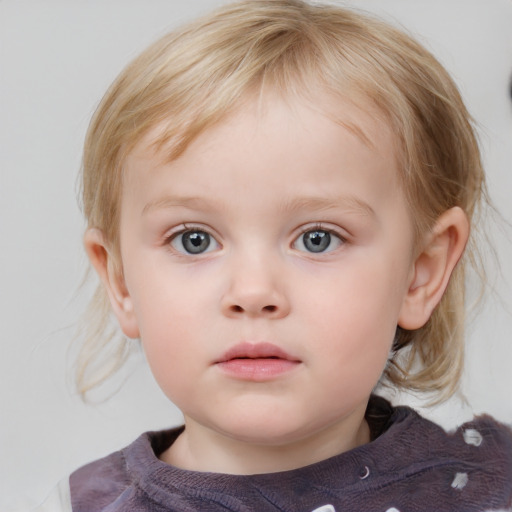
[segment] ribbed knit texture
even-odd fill
[[[512,508],[512,430],[484,415],[448,434],[439,426],[423,418],[408,407],[393,408],[383,399],[373,396],[366,415],[374,438],[370,443],[321,462],[295,470],[271,474],[243,476],[187,471],[173,467],[159,460],[158,456],[177,438],[182,429],[145,433],[126,448],[85,466],[71,475],[70,483],[73,512],[228,512],[311,512],[315,511],[346,512],[479,512]]]

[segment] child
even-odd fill
[[[448,434],[407,407],[394,407],[372,392],[378,384],[434,392],[443,400],[456,390],[462,366],[465,262],[475,260],[472,244],[462,256],[485,189],[478,148],[468,115],[454,84],[440,64],[420,45],[385,23],[336,7],[293,0],[256,0],[233,4],[158,41],[126,68],[105,96],[90,126],[84,153],[83,197],[87,226],[85,248],[103,283],[92,307],[99,311],[89,329],[84,354],[96,354],[114,341],[98,334],[106,330],[111,307],[125,336],[140,340],[157,383],[184,414],[184,427],[142,435],[125,449],[75,471],[62,489],[62,503],[46,506],[75,512],[120,511],[298,511],[302,512],[381,511],[483,511],[512,507],[512,435],[508,428],[483,416]],[[87,368],[81,368],[82,388],[87,389]]]

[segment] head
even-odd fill
[[[469,115],[451,78],[435,58],[424,48],[402,32],[382,22],[338,7],[310,4],[294,0],[260,0],[232,4],[157,41],[128,66],[110,88],[93,117],[86,141],[83,165],[83,205],[89,228],[100,234],[111,272],[123,276],[120,225],[127,159],[143,141],[169,162],[177,161],[200,136],[236,114],[250,102],[264,102],[270,95],[288,103],[299,99],[318,105],[318,109],[371,146],[371,134],[356,120],[330,107],[337,102],[379,120],[393,135],[393,155],[396,160],[397,179],[411,225],[411,250],[415,256],[421,255],[446,212],[458,209],[470,223],[477,211],[485,184],[479,154]],[[435,391],[446,397],[456,388],[463,362],[464,288],[464,260],[451,273],[451,278],[424,323],[404,321],[396,326],[392,350],[382,381],[411,389]],[[93,312],[84,352],[85,368],[105,351],[110,359],[99,379],[116,367],[109,345],[122,355],[127,343],[99,333],[106,332],[111,308],[101,285],[92,303]],[[78,375],[84,390],[95,380],[85,370]],[[325,109],[321,98],[329,100]]]

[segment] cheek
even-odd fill
[[[358,265],[347,266],[347,272],[334,272],[329,286],[319,291],[320,298],[317,303],[318,315],[322,316],[322,309],[330,317],[323,323],[335,326],[345,332],[347,331],[366,337],[371,341],[371,336],[363,336],[374,332],[394,332],[404,295],[403,290],[404,286],[400,284],[401,278],[384,265],[360,262]]]
[[[192,279],[186,272],[172,273],[168,272],[151,272],[149,265],[144,272],[144,279],[132,284],[134,292],[132,296],[135,312],[139,326],[142,345],[149,365],[156,380],[164,391],[170,398],[174,390],[185,388],[189,382],[194,382],[193,373],[199,364],[206,364],[214,358],[215,336],[214,320],[215,305],[212,301],[212,280],[208,281]],[[211,343],[203,343],[207,339]]]
[[[177,270],[160,258],[156,258],[153,262],[148,257],[143,272],[137,272],[129,287],[142,338],[151,338],[151,342],[159,340],[164,343],[173,339],[179,339],[189,333],[191,327],[197,326],[198,320],[202,316],[201,312],[212,308],[211,300],[213,281],[202,276],[195,276],[185,268]]]
[[[323,289],[320,300],[310,302],[314,305],[314,310],[309,312],[310,319],[318,318],[316,322],[310,321],[313,326],[312,335],[317,341],[311,345],[313,349],[323,350],[328,361],[335,367],[358,378],[362,372],[367,370],[379,375],[386,363],[394,336],[402,300],[400,288],[394,281],[399,278],[387,268],[374,264],[351,268],[353,272],[339,273],[330,282],[329,287]]]
[[[323,354],[323,360],[318,363],[323,365],[322,370],[326,380],[324,388],[330,390],[326,399],[334,399],[344,401],[359,400],[370,395],[380,379],[388,361],[394,335],[395,327],[383,325],[377,327],[371,319],[371,312],[369,311],[363,317],[361,323],[353,314],[340,324],[339,316],[333,318],[333,325],[336,326],[336,319],[338,328],[325,335],[330,334],[331,343],[324,347]]]
[[[182,314],[176,309],[159,307],[158,311],[154,310],[144,317],[144,323],[141,330],[141,341],[145,356],[157,383],[170,400],[177,403],[175,393],[178,391],[190,395],[193,391],[195,379],[194,368],[198,363],[197,358],[198,349],[194,348],[195,338],[190,334],[194,325],[193,321]]]

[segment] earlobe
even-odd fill
[[[125,335],[130,338],[138,338],[140,335],[134,311],[132,300],[126,287],[122,273],[117,267],[115,258],[110,249],[102,231],[96,228],[88,228],[84,236],[84,243],[87,254],[91,263],[98,274],[107,292],[112,308],[122,330]]]
[[[422,327],[429,319],[434,309],[440,301],[448,285],[451,275],[463,253],[469,236],[469,223],[466,215],[460,207],[453,207],[442,214],[431,231],[426,237],[420,254],[416,257],[407,293],[399,317],[398,326],[408,330],[414,330]]]

